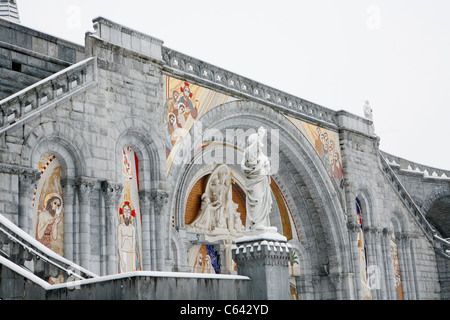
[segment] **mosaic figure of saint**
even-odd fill
[[[177,90],[173,90],[172,95],[172,96],[167,102],[167,112],[168,114],[173,113],[175,109],[178,102],[179,97],[179,93]]]
[[[138,159],[136,154],[131,147],[125,147],[122,151],[122,174],[124,186],[121,197],[120,204],[118,211],[117,229],[118,269],[118,273],[141,270],[142,260],[141,262],[142,252],[142,248],[140,244],[142,243],[142,225],[139,201]]]
[[[56,193],[52,193],[48,195],[44,199],[45,206],[44,210],[39,211],[37,220],[36,231],[36,239],[47,247],[52,249],[52,242],[58,240],[58,228],[60,224],[62,217],[63,202],[61,196]]]
[[[49,153],[45,153],[41,155],[39,162],[39,168],[41,175],[36,185],[33,200],[32,214],[33,220],[33,235],[35,239],[59,255],[64,256],[64,204],[62,195],[61,178],[61,166],[55,155]]]
[[[136,229],[133,222],[135,216],[135,212],[132,206],[129,202],[124,202],[120,209],[120,217],[121,221],[118,227],[117,234],[118,232],[118,242],[119,260],[120,272],[128,272],[136,270]]]
[[[183,95],[178,99],[178,103],[180,103],[184,105],[185,106],[185,110],[184,111],[187,115],[191,115],[191,116],[194,120],[197,119],[198,112],[197,107],[194,106],[191,100],[192,96],[193,96],[190,90],[190,88],[189,83],[185,82],[183,87],[179,89],[181,91]]]

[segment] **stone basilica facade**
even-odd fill
[[[344,111],[335,111],[280,91],[165,47],[163,41],[100,17],[93,20],[95,32],[86,34],[84,47],[23,26],[14,18],[0,21],[0,298],[45,299],[277,299],[382,299],[449,299],[450,172],[415,163],[381,151],[369,112],[365,119]],[[258,186],[253,186],[243,164],[251,155],[259,165],[258,154],[267,156],[270,167],[264,176],[267,197],[258,199]],[[271,208],[262,223],[252,217],[264,207]],[[260,149],[250,149],[251,141],[259,141]],[[262,232],[255,232],[259,223],[266,225]]]

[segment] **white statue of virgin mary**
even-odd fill
[[[247,146],[244,152],[244,156],[242,164],[242,168],[247,179],[245,186],[246,192],[246,210],[247,214],[246,231],[263,231],[270,227],[270,221],[269,217],[272,206],[272,202],[270,185],[271,181],[270,172],[270,163],[268,157],[262,152],[263,148],[263,141],[266,131],[263,127],[260,127],[257,132],[249,136],[247,142]]]

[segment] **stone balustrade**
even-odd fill
[[[174,76],[181,76],[209,87],[227,92],[231,94],[255,101],[264,104],[289,115],[307,120],[311,122],[336,129],[338,125],[337,112],[301,98],[289,94],[220,68],[166,47],[162,47],[162,58],[165,63],[162,69]]]
[[[421,210],[416,204],[402,184],[391,167],[389,163],[380,151],[379,153],[380,161],[384,172],[387,176],[389,180],[393,185],[396,191],[399,195],[401,200],[405,203],[406,207],[413,215],[413,216],[425,233],[431,242],[435,238],[436,232],[427,220],[425,216]]]
[[[56,104],[65,101],[70,97],[86,89],[95,83],[96,79],[96,58],[92,57],[79,62],[36,83],[0,101],[0,135],[10,129],[43,112],[48,109],[56,106]]]
[[[98,277],[89,271],[84,269],[70,261],[60,256],[40,243],[22,230],[2,215],[0,215],[0,256],[4,259],[8,260],[14,264],[17,268],[22,268],[32,273],[43,281],[47,281],[51,276],[55,279],[62,276],[65,281],[70,280],[74,281]]]
[[[442,169],[435,168],[421,164],[392,155],[385,152],[382,152],[383,157],[387,160],[388,163],[392,168],[399,169],[402,174],[406,173],[407,174],[421,176],[425,179],[446,180],[450,181],[450,171]]]

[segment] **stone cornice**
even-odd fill
[[[98,17],[93,20],[95,33],[90,33],[91,36],[95,36],[109,43],[146,55],[155,59],[161,59],[161,49],[163,41],[145,34],[111,21],[102,17]]]
[[[98,17],[94,19],[93,18],[94,28],[94,29],[99,26],[103,25],[116,30],[145,40],[156,44],[161,45],[163,44],[163,41],[154,37],[148,35],[135,30],[114,22],[103,17]]]
[[[162,58],[166,64],[163,69],[167,74],[188,79],[201,85],[212,89],[219,90],[234,96],[250,100],[267,105],[288,115],[319,125],[336,130],[338,129],[338,121],[336,111],[327,108],[306,100],[281,91],[228,71],[163,46],[162,49]]]
[[[39,170],[31,168],[18,165],[8,164],[4,163],[0,163],[0,173],[5,173],[14,174],[33,177],[34,178],[39,178],[40,174]]]

